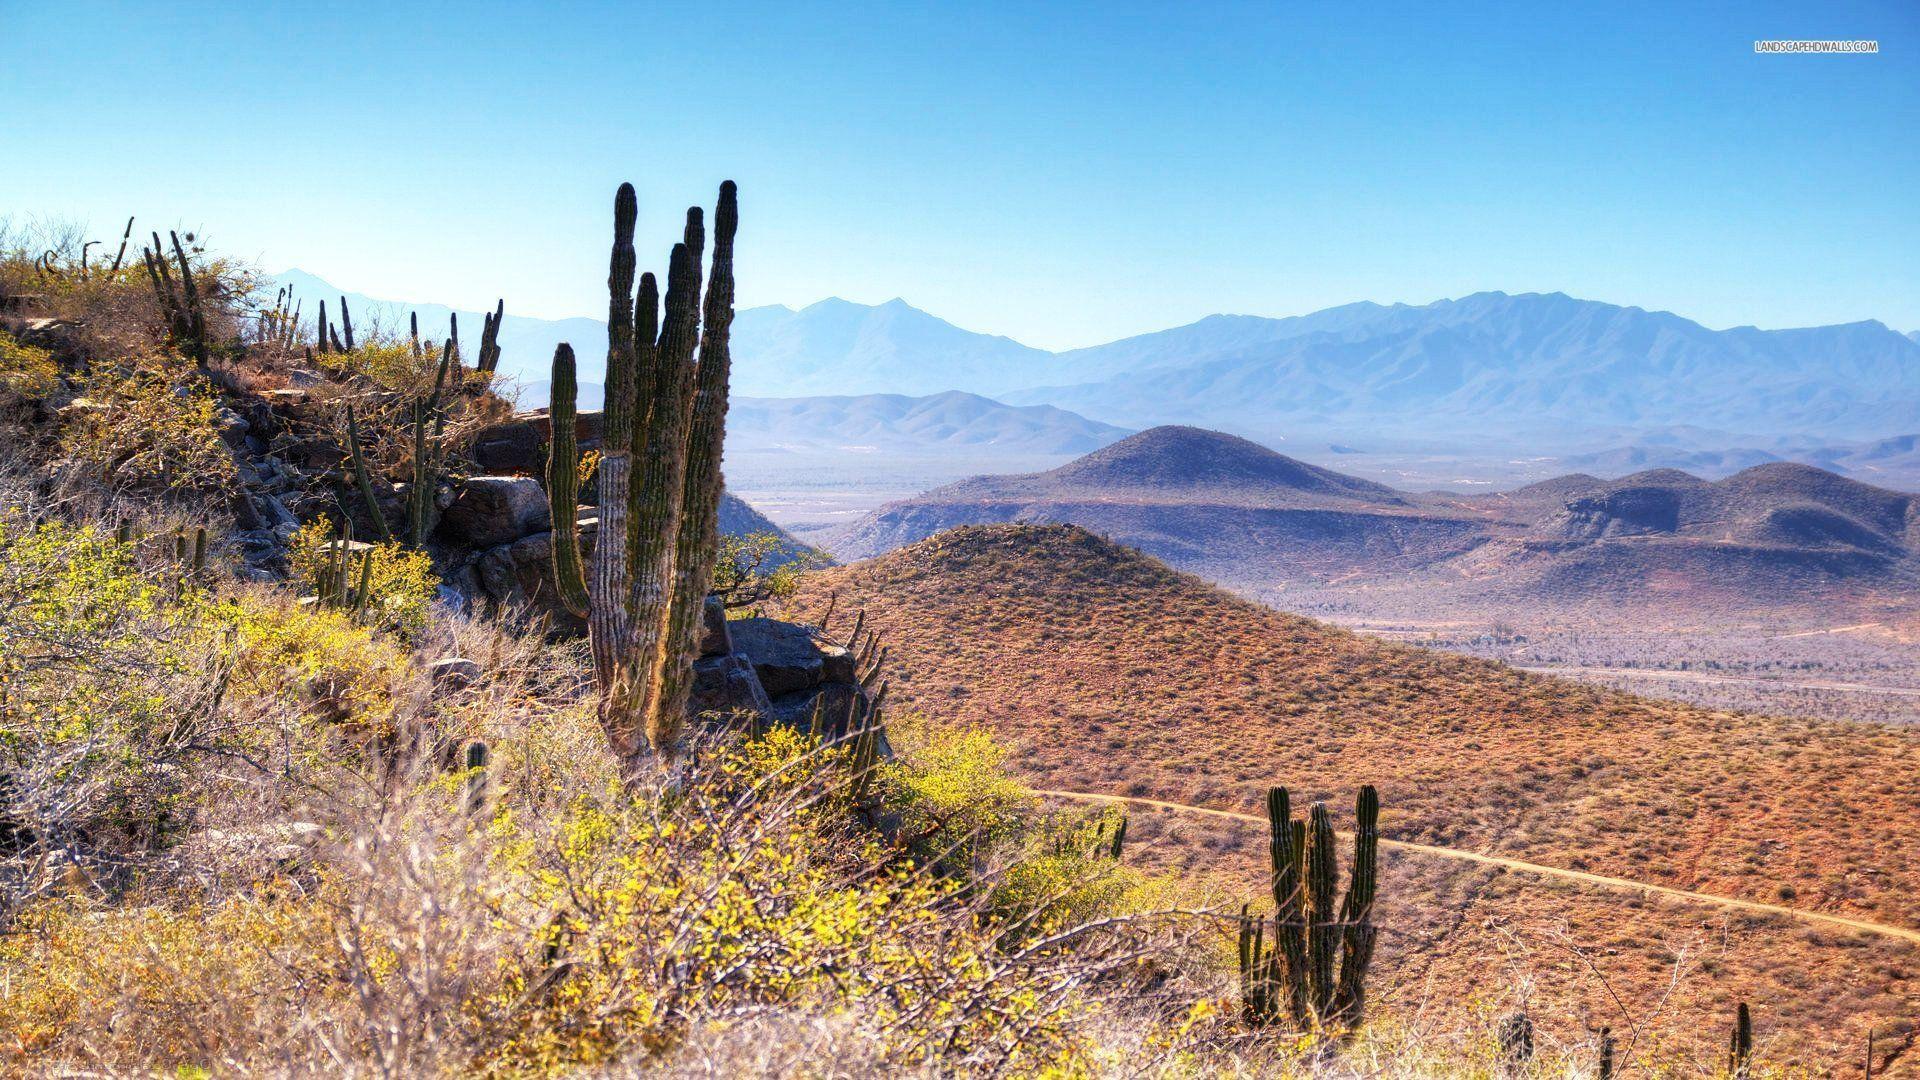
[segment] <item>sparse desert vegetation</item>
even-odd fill
[[[865,608],[891,644],[896,700],[992,729],[1011,744],[1014,768],[1037,786],[1250,811],[1269,782],[1332,800],[1366,782],[1381,787],[1384,835],[1627,878],[1862,917],[1901,928],[1920,925],[1904,852],[1920,811],[1910,782],[1920,746],[1912,729],[1766,717],[1642,699],[1467,658],[1386,643],[1255,605],[1082,531],[1058,525],[961,528],[880,558],[816,575],[796,605],[801,616],[828,601]],[[1509,991],[1514,975],[1454,941],[1465,909],[1561,935],[1561,947],[1534,935],[1516,946],[1531,957],[1560,952],[1551,1009],[1562,1038],[1608,1012],[1607,993],[1672,1009],[1672,1037],[1686,1042],[1734,995],[1793,1009],[1800,1051],[1839,1063],[1872,1024],[1897,1024],[1914,1009],[1913,946],[1605,895],[1396,858],[1383,873],[1383,964],[1472,988],[1431,1002],[1431,984],[1407,984],[1413,1002],[1444,1010]],[[1167,823],[1163,840],[1141,839],[1141,859],[1211,877],[1218,865],[1244,866],[1251,843],[1207,821]],[[1721,967],[1668,995],[1678,957],[1698,955],[1711,941]],[[1864,961],[1872,978],[1849,976]]]

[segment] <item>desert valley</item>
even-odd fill
[[[1918,19],[1908,4],[1469,9],[1335,5],[491,5],[458,15],[400,2],[316,8],[0,5],[0,77],[10,168],[0,171],[0,1075],[30,1077],[719,1077],[1397,1080],[1920,1080],[1920,215]]]

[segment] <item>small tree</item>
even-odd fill
[[[728,610],[749,608],[770,600],[785,600],[794,595],[804,574],[822,565],[824,560],[818,552],[805,548],[798,548],[789,540],[775,533],[762,531],[743,536],[725,535],[720,537],[712,590]]]

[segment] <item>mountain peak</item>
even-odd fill
[[[1203,497],[1270,502],[1300,495],[1401,503],[1400,494],[1387,487],[1303,463],[1252,441],[1225,433],[1191,426],[1165,425],[1137,433],[1035,478],[1047,487],[1063,491],[1132,490],[1169,498]]]

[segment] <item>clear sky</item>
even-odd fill
[[[142,227],[183,224],[271,270],[296,265],[370,296],[484,307],[499,295],[519,315],[602,315],[612,189],[631,179],[642,195],[643,265],[662,266],[682,208],[731,176],[741,184],[741,304],[902,298],[955,322],[1053,349],[1094,343],[1223,311],[1284,316],[1360,299],[1419,302],[1486,289],[1549,291],[1676,311],[1711,325],[1787,326],[1877,318],[1902,330],[1920,329],[1920,3],[1576,4],[859,4],[109,3],[0,0],[0,215],[83,220],[103,239],[136,213]],[[1879,55],[1754,55],[1756,38],[1878,39]]]

